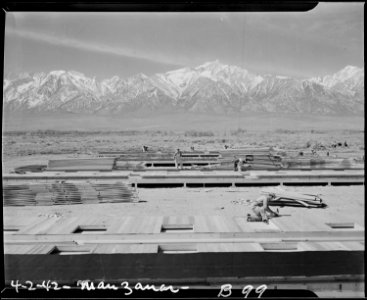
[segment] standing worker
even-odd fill
[[[257,199],[254,202],[252,208],[254,215],[248,214],[247,217],[247,221],[250,222],[259,222],[264,221],[262,222],[268,223],[269,218],[278,217],[280,213],[272,211],[269,207],[269,201],[270,201],[276,197],[274,193],[270,193],[270,194],[261,196]]]
[[[234,155],[234,161],[233,159],[234,167],[234,171],[237,171],[238,169],[239,160],[236,155],[235,157]]]
[[[182,153],[179,148],[178,148],[175,153],[173,159],[174,157],[175,165],[176,169],[181,169],[183,168],[182,157]]]
[[[241,172],[242,171],[243,161],[241,157],[238,159],[237,170],[239,172]]]

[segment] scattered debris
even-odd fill
[[[328,207],[323,201],[320,195],[312,194],[306,194],[281,190],[271,191],[261,191],[262,194],[275,194],[275,198],[269,203],[270,205],[287,206],[291,206],[311,208],[323,208]]]

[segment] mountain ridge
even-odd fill
[[[3,88],[4,111],[11,112],[21,111],[26,112],[65,112],[94,114],[103,113],[119,114],[123,115],[135,112],[171,112],[184,111],[188,112],[228,114],[239,112],[338,114],[340,113],[361,114],[364,110],[364,69],[349,65],[334,74],[306,79],[299,79],[278,75],[261,75],[253,74],[237,66],[222,64],[217,60],[192,68],[183,68],[149,76],[140,73],[125,79],[116,76],[98,81],[94,78],[90,78],[79,72],[73,71],[56,70],[48,73],[22,73],[15,79],[10,80],[4,79]]]

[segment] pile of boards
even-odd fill
[[[53,160],[49,160],[48,165],[46,170],[49,171],[107,171],[111,171],[114,169],[115,159],[113,158],[93,158],[89,159],[71,159]]]
[[[251,147],[244,148],[234,149],[229,149],[221,151],[221,160],[218,161],[222,163],[233,161],[234,157],[240,158],[244,161],[246,161],[246,164],[250,166],[250,169],[255,170],[279,169],[282,168],[282,157],[276,154],[271,147],[257,147],[259,148]]]
[[[281,190],[277,190],[273,191],[262,191],[261,194],[268,194],[272,193],[275,194],[275,198],[269,202],[269,205],[275,205],[283,207],[284,206],[292,206],[310,208],[325,208],[327,205],[323,201],[319,195],[311,194],[304,194],[300,193]]]
[[[136,202],[138,201],[137,193],[133,188],[121,182],[111,183],[101,183],[79,182],[75,183],[62,181],[63,182],[58,182],[39,184],[8,185],[3,187],[3,200],[4,206],[22,206],[39,205],[43,206],[50,205],[90,204],[107,203]]]

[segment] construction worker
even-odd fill
[[[272,211],[269,207],[269,202],[276,197],[274,193],[270,193],[267,195],[263,195],[261,196],[253,202],[252,209],[254,215],[248,214],[247,217],[247,221],[250,222],[259,222],[264,221],[262,222],[268,223],[269,222],[269,218],[277,217],[279,216],[278,209],[277,212]]]
[[[248,164],[246,157],[244,160],[240,157],[241,158],[237,158],[235,155],[234,164],[234,170],[240,172],[244,170],[245,171],[250,168],[251,168],[250,164]]]
[[[239,172],[243,171],[242,170],[243,161],[241,157],[238,159],[237,170]]]
[[[240,161],[237,157],[238,156],[234,156],[234,161],[233,159],[234,167],[234,171],[237,171],[238,169],[238,165]]]
[[[183,168],[182,157],[182,153],[178,147],[175,153],[173,159],[174,157],[175,165],[176,169],[181,169]]]

